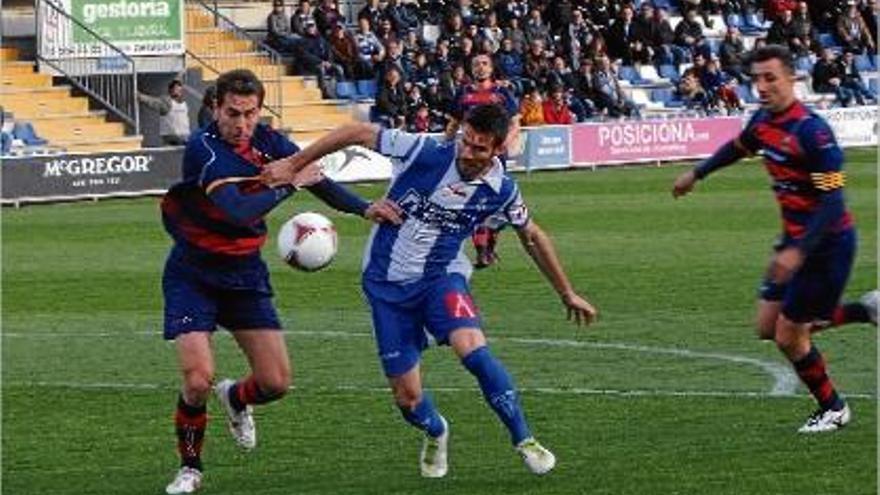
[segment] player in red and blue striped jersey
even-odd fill
[[[872,322],[876,325],[877,291],[871,292],[859,302],[839,304],[852,266],[856,245],[856,235],[852,216],[846,208],[844,197],[845,173],[843,169],[843,154],[828,124],[794,96],[795,73],[790,52],[785,47],[770,45],[756,50],[752,59],[752,82],[757,86],[762,107],[751,119],[738,138],[726,144],[694,169],[679,176],[673,187],[673,196],[678,197],[689,193],[697,182],[713,172],[751,154],[761,151],[781,210],[783,231],[761,288],[757,318],[758,334],[763,339],[773,339],[819,404],[819,408],[798,431],[805,433],[833,431],[847,424],[852,416],[849,407],[836,391],[826,371],[824,359],[811,340],[811,332],[851,322]]]
[[[310,191],[336,209],[380,221],[400,221],[395,212],[381,201],[371,205],[323,176],[315,163],[298,168],[290,184],[271,189],[258,180],[265,165],[287,161],[300,149],[284,136],[259,122],[264,92],[262,84],[250,70],[236,70],[221,75],[217,81],[216,121],[194,134],[186,146],[183,167],[183,180],[170,189],[162,201],[163,222],[174,242],[166,262],[162,281],[165,304],[164,338],[175,341],[183,380],[175,417],[181,468],[166,489],[168,494],[191,493],[200,488],[202,475],[201,448],[207,422],[206,403],[214,382],[214,360],[211,348],[211,335],[218,325],[229,329],[250,363],[251,373],[240,381],[223,380],[214,389],[228,418],[229,430],[240,447],[251,450],[257,442],[250,406],[275,401],[285,394],[290,384],[290,363],[273,302],[267,267],[259,254],[268,234],[263,216],[301,187],[308,187]]]
[[[512,91],[505,85],[500,83],[494,79],[494,68],[492,58],[487,54],[479,54],[472,59],[471,74],[475,81],[458,89],[454,99],[451,118],[446,130],[447,141],[453,140],[465,115],[472,109],[480,105],[497,105],[505,110],[510,120],[509,131],[502,148],[506,153],[501,156],[502,164],[506,165],[505,160],[506,154],[515,143],[520,131],[520,118],[518,101]],[[487,226],[481,226],[475,232],[472,238],[476,253],[475,268],[484,268],[494,263],[497,259],[495,248],[499,231]]]

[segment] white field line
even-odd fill
[[[686,349],[656,347],[638,344],[580,341],[560,339],[540,339],[495,337],[490,340],[526,345],[598,349],[610,349],[624,351],[668,355],[692,359],[706,359],[755,366],[771,376],[774,382],[770,390],[760,395],[778,396],[789,396],[795,394],[799,381],[794,372],[785,364],[737,355],[721,353],[693,351]],[[3,333],[3,337],[14,338],[50,339],[57,338],[99,338],[128,337],[135,335],[152,337],[161,335],[161,332],[148,331],[130,333],[118,332],[68,333]],[[306,331],[286,330],[286,334],[297,336],[343,338],[371,338],[372,334],[331,331]]]
[[[776,399],[807,398],[808,394],[773,395],[762,392],[734,391],[668,390],[632,389],[558,388],[549,387],[524,387],[519,389],[521,393],[528,393],[558,395],[610,396],[627,397],[674,397],[741,398]],[[15,381],[4,383],[8,387],[32,387],[65,388],[77,390],[102,390],[119,391],[142,390],[178,390],[178,385],[152,383],[93,382],[59,381]],[[389,387],[380,387],[345,385],[329,386],[303,387],[291,386],[290,390],[295,391],[299,389],[310,392],[331,393],[390,394]],[[444,393],[468,393],[479,394],[480,390],[476,387],[430,387],[431,392]],[[843,395],[848,399],[872,399],[876,397],[871,394],[856,393]]]

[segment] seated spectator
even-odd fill
[[[565,88],[559,85],[554,85],[549,92],[550,96],[542,105],[544,123],[548,125],[571,125],[574,121],[571,111],[566,101],[566,93]]]
[[[491,45],[490,53],[496,53],[501,47],[502,41],[504,38],[504,32],[498,23],[496,12],[489,12],[486,17],[486,24],[480,31],[480,36],[485,40],[489,41]]]
[[[301,0],[298,8],[294,12],[291,17],[290,24],[293,33],[301,38],[306,35],[306,24],[310,22],[314,22],[314,16],[315,10],[309,0]]]
[[[713,56],[706,63],[706,67],[700,77],[700,82],[707,94],[709,99],[711,108],[725,109],[730,113],[743,110],[743,105],[735,89],[736,85],[731,83],[734,79],[721,71],[718,59]]]
[[[613,59],[618,59],[622,60],[624,65],[632,65],[634,61],[633,47],[638,43],[639,47],[640,56],[644,56],[644,45],[643,41],[646,37],[646,33],[642,33],[640,25],[634,21],[634,13],[632,8],[628,6],[624,6],[621,10],[619,16],[608,29],[606,35],[606,40],[608,44],[608,54]]]
[[[594,69],[593,78],[593,86],[597,110],[606,112],[609,117],[618,117],[622,116],[635,117],[639,116],[638,109],[633,102],[626,98],[620,87],[618,76],[612,67],[610,59],[606,56],[598,58],[598,66]]]
[[[433,79],[437,79],[438,75],[428,63],[427,55],[423,52],[419,52],[415,57],[415,61],[407,75],[407,80],[421,87],[427,87],[429,80]]]
[[[744,69],[745,53],[745,48],[741,33],[738,28],[734,26],[729,26],[725,37],[722,41],[719,52],[721,65],[723,70],[737,79],[740,83],[744,83],[749,79]]]
[[[814,91],[818,93],[835,94],[837,103],[845,107],[850,104],[855,95],[852,90],[843,85],[844,74],[845,70],[841,61],[837,60],[834,53],[831,48],[823,49],[821,59],[816,62],[813,68],[812,81]]]
[[[668,12],[665,7],[658,7],[653,10],[653,15],[648,28],[648,42],[655,54],[655,63],[660,64],[673,64],[678,65],[690,59],[689,49],[686,51],[675,45],[676,36],[672,28],[668,18]]]
[[[774,21],[781,19],[784,11],[794,11],[797,7],[797,0],[766,0],[764,7],[764,19],[776,22]]]
[[[795,30],[796,26],[793,21],[793,14],[791,10],[783,10],[773,22],[767,34],[767,42],[771,44],[787,45],[791,50],[795,51],[795,49],[800,48],[801,43],[797,38]]]
[[[818,40],[817,32],[811,19],[808,5],[806,1],[799,1],[797,11],[794,13],[793,18],[795,25],[795,34],[799,41],[799,45],[796,51],[804,55],[812,53],[817,54],[822,50]]]
[[[512,18],[508,26],[504,31],[504,38],[512,41],[514,50],[520,53],[524,53],[528,45],[524,31],[520,27],[520,20],[517,18]]]
[[[584,58],[584,51],[594,37],[595,27],[589,22],[585,18],[581,10],[574,10],[572,23],[568,26],[567,35],[563,37],[563,50],[566,56],[571,60],[576,61]]]
[[[610,27],[615,11],[610,4],[609,0],[593,0],[587,4],[588,16],[604,37],[608,26]]]
[[[357,44],[351,33],[341,24],[337,24],[332,30],[332,34],[329,41],[331,49],[331,59],[340,65],[343,69],[345,79],[356,79],[368,69],[361,66],[361,60]]]
[[[391,67],[386,73],[379,88],[376,100],[376,109],[380,122],[385,126],[391,128],[401,128],[405,125],[406,107],[406,97],[402,78],[400,73],[395,67]]]
[[[522,126],[539,126],[544,124],[544,118],[543,105],[540,90],[535,84],[528,84],[520,105],[520,113],[521,117],[520,122]]]
[[[877,101],[877,95],[865,86],[860,73],[855,64],[855,55],[851,52],[844,52],[841,66],[843,71],[841,85],[853,92],[853,96],[859,105],[866,105],[866,100]]]
[[[851,51],[855,53],[864,53],[866,50],[870,52],[875,51],[875,46],[871,35],[864,20],[860,14],[854,0],[849,0],[846,12],[838,18],[836,25],[837,34],[846,51]]]
[[[871,35],[874,46],[877,46],[878,16],[878,7],[875,0],[862,0],[859,11],[868,29],[868,31]]]
[[[302,38],[292,31],[290,23],[284,9],[284,0],[273,0],[273,9],[267,19],[267,30],[266,43],[271,47],[280,52],[287,54],[291,54],[295,51],[297,42]]]
[[[408,128],[409,132],[425,133],[432,132],[442,132],[444,128],[442,124],[438,122],[432,114],[429,106],[427,103],[423,103],[418,106],[410,124]]]
[[[685,102],[686,108],[693,110],[699,110],[703,112],[709,112],[711,107],[708,96],[700,84],[698,78],[692,73],[686,73],[680,80],[678,88],[678,95],[681,100]]]
[[[704,39],[702,26],[696,20],[696,11],[692,10],[687,12],[686,17],[679,22],[674,31],[675,39],[675,44],[683,51],[692,55],[699,52],[704,43]]]
[[[314,11],[314,20],[321,35],[326,38],[330,36],[334,27],[339,24],[345,21],[337,8],[335,0],[323,0],[320,6]]]
[[[418,17],[404,5],[401,5],[398,0],[388,0],[387,4],[384,10],[384,17],[390,19],[393,28],[399,37],[403,37],[409,30],[414,30],[420,27],[420,23]]]
[[[316,75],[324,98],[335,98],[335,82],[344,79],[344,71],[341,65],[333,62],[330,44],[319,34],[316,22],[307,22],[306,27],[306,34],[298,45],[296,56],[296,68],[302,74]]]
[[[380,0],[368,0],[363,7],[359,12],[357,17],[359,23],[362,18],[368,19],[370,26],[378,26],[382,19],[385,17],[384,10],[380,5]]]
[[[579,65],[578,71],[575,77],[575,85],[573,89],[572,101],[576,101],[580,104],[570,104],[570,107],[575,114],[579,123],[590,118],[595,114],[595,110],[593,82],[593,61],[590,59],[583,59]]]
[[[550,68],[550,64],[547,56],[553,53],[544,49],[543,41],[535,40],[530,43],[529,51],[526,55],[525,76],[527,78],[542,88],[547,86],[547,79]]]
[[[359,59],[356,66],[357,72],[354,77],[357,79],[371,79],[376,76],[374,68],[385,56],[385,50],[382,44],[372,31],[370,22],[367,17],[361,17],[358,21],[358,30],[354,37],[358,51]]]
[[[520,22],[527,16],[529,11],[528,0],[500,0],[496,2],[495,8],[498,13],[501,23],[509,26],[514,19]]]
[[[543,46],[548,47],[552,46],[552,40],[550,36],[549,28],[544,23],[540,10],[537,8],[532,8],[527,19],[523,29],[527,43],[532,43],[539,40]]]

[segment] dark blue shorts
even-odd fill
[[[432,336],[438,344],[448,344],[449,336],[452,331],[464,327],[481,328],[481,321],[478,309],[472,299],[467,281],[461,274],[451,274],[409,284],[363,280],[363,289],[371,307],[374,331],[378,352],[385,375],[391,377],[403,375],[419,362],[421,353],[428,345],[428,333]]]
[[[819,320],[830,320],[834,309],[839,303],[843,293],[853,264],[857,241],[854,228],[839,233],[825,236],[811,254],[807,256],[802,266],[787,284],[776,284],[767,278],[763,281],[760,291],[760,298],[769,301],[782,301],[781,313],[793,322],[804,323]],[[774,247],[777,252],[791,243],[784,239]]]
[[[233,263],[212,262],[188,254],[184,248],[176,247],[171,250],[166,262],[162,282],[165,305],[164,318],[164,339],[173,340],[179,335],[194,331],[215,331],[218,324],[230,330],[255,329],[280,329],[281,325],[272,301],[273,292],[269,280],[268,270],[264,262],[258,255],[246,258]]]

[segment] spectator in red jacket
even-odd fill
[[[569,125],[573,123],[573,117],[565,97],[565,88],[555,84],[551,89],[550,94],[550,98],[543,102],[543,112],[545,124],[550,125]]]
[[[786,10],[793,11],[797,9],[797,0],[767,0],[764,9],[765,19],[773,21],[779,20],[782,16],[782,12]]]

